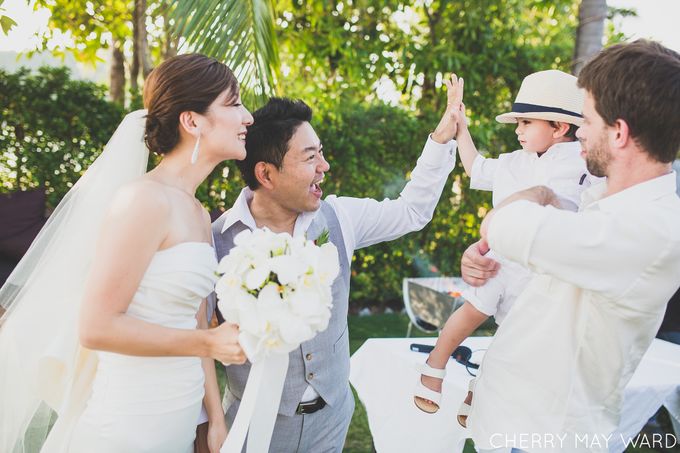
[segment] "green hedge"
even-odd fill
[[[397,197],[404,186],[430,132],[438,122],[438,117],[417,118],[411,113],[381,104],[371,105],[358,104],[344,104],[337,110],[317,114],[314,124],[323,143],[326,156],[331,166],[325,185],[325,192],[358,197],[369,197],[379,199]],[[468,190],[468,180],[459,163],[447,181],[431,223],[422,230],[391,242],[379,244],[357,251],[353,262],[351,301],[355,303],[380,306],[401,300],[401,281],[405,277],[459,274],[460,257],[464,248],[478,238],[479,214],[489,208],[490,193]]]
[[[44,67],[33,73],[24,68],[12,74],[0,69],[0,104],[2,111],[0,126],[0,191],[8,192],[42,186],[46,189],[49,207],[53,208],[100,152],[122,118],[124,112],[119,106],[107,101],[105,87],[88,82],[71,79],[69,69]]]
[[[23,69],[12,75],[0,70],[0,103],[3,107],[0,137],[0,187],[3,192],[22,190],[43,185],[47,188],[49,206],[53,208],[101,150],[124,114],[116,104],[106,101],[105,88],[88,82],[71,80],[68,70],[61,68],[43,68],[33,74]],[[325,193],[379,199],[398,196],[422,149],[428,133],[437,123],[438,117],[418,118],[411,113],[385,105],[343,102],[337,109],[315,112],[314,125],[323,142],[331,168],[325,184]],[[489,193],[468,190],[467,180],[459,163],[448,181],[431,223],[423,230],[389,243],[379,244],[357,252],[354,258],[351,299],[354,304],[383,306],[401,299],[401,282],[403,277],[459,274],[460,254],[468,244],[476,239],[480,218],[489,205]],[[244,184],[233,163],[225,163],[217,168],[198,192],[199,197],[210,210],[228,209]],[[476,128],[482,142],[497,135],[496,125],[481,125]],[[502,130],[502,135],[512,131]]]

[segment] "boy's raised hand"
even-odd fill
[[[463,115],[461,111],[464,83],[463,78],[458,78],[455,74],[451,74],[450,80],[446,79],[444,81],[447,88],[447,105],[446,110],[434,132],[432,134],[432,139],[440,143],[446,143],[455,138],[457,131],[459,122]]]

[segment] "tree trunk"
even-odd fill
[[[134,93],[138,91],[138,83],[140,67],[140,26],[139,28],[140,18],[139,1],[135,0],[133,10],[133,38],[132,59],[130,69],[130,87],[132,92]]]
[[[162,10],[163,24],[163,28],[162,59],[164,60],[172,57],[177,55],[177,50],[179,37],[174,34],[171,29],[169,23],[170,18],[168,12],[168,7],[163,7]]]
[[[577,76],[588,59],[599,52],[603,47],[604,24],[607,14],[607,7],[606,0],[582,0],[579,9],[579,23],[577,31],[576,42],[574,57],[572,64],[572,73]]]
[[[134,28],[135,46],[137,50],[137,61],[139,66],[141,66],[143,77],[145,80],[152,68],[152,65],[149,50],[147,37],[146,22],[147,0],[135,0]]]
[[[112,47],[113,51],[110,75],[110,97],[112,101],[122,104],[125,102],[125,76],[124,55],[122,49],[122,44],[114,40]]]

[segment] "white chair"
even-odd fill
[[[459,295],[467,286],[460,277],[437,277],[433,278],[403,278],[403,298],[406,312],[410,320],[406,336],[410,337],[413,326],[426,333],[436,333],[442,328],[453,311],[462,305],[464,301]]]

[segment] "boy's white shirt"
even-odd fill
[[[571,201],[576,206],[580,205],[580,194],[589,187],[595,178],[587,172],[585,161],[581,156],[581,147],[579,141],[558,143],[552,146],[540,157],[534,152],[519,150],[509,153],[502,154],[497,158],[486,158],[480,155],[474,160],[471,172],[470,187],[474,189],[493,191],[492,202],[495,207],[512,193],[538,185],[547,185],[561,197]]]
[[[492,191],[493,206],[496,206],[509,196],[519,191],[538,185],[548,186],[561,198],[573,203],[575,209],[581,202],[581,193],[599,180],[588,173],[585,162],[581,155],[581,147],[579,141],[559,143],[551,146],[540,158],[537,153],[520,150],[509,153],[502,154],[497,158],[486,158],[480,155],[475,159],[471,170],[470,187],[475,189]],[[494,316],[496,323],[500,325],[515,301],[533,275],[531,271],[520,265],[490,252],[488,256],[499,262],[501,266],[498,274],[481,287],[470,287],[462,293],[462,297],[487,316]]]

